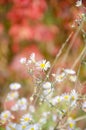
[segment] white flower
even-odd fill
[[[22,98],[18,100],[17,103],[20,110],[26,110],[27,108],[27,99],[26,98]]]
[[[36,112],[35,111],[35,107],[32,105],[29,106],[29,111],[32,113]]]
[[[76,82],[77,78],[77,76],[75,75],[70,75],[69,78],[70,81],[75,82]]]
[[[75,126],[75,121],[70,117],[69,116],[68,121],[69,128],[73,129]]]
[[[58,96],[54,97],[52,100],[51,98],[51,102],[53,105],[57,105],[56,104],[61,102],[63,98],[61,97],[63,96]]]
[[[66,74],[73,75],[77,73],[73,70],[71,69],[64,69],[64,71]]]
[[[18,92],[16,91],[14,92],[12,92],[8,93],[7,97],[5,98],[8,100],[13,100],[18,98],[19,96]]]
[[[16,130],[16,123],[14,123],[10,122],[10,123],[6,125],[6,130]]]
[[[70,94],[70,97],[71,101],[76,101],[78,98],[78,92],[77,94],[76,90],[73,89]]]
[[[29,130],[29,124],[17,124],[16,126],[16,130]]]
[[[45,89],[50,89],[51,87],[51,83],[49,82],[45,82],[42,87]]]
[[[31,124],[28,130],[39,130],[39,125],[37,124],[33,124],[32,126]]]
[[[78,0],[76,3],[77,8],[78,7],[82,6],[82,0]]]
[[[86,101],[85,102],[84,101],[82,105],[82,109],[85,113],[86,111]]]
[[[32,116],[29,114],[26,114],[24,115],[23,116],[20,120],[22,125],[23,124],[27,124],[32,121]]]
[[[63,101],[70,101],[70,95],[66,93],[65,92],[62,96]]]
[[[26,58],[24,57],[20,59],[20,63],[23,64],[27,63],[26,62]]]
[[[9,84],[11,85],[9,86],[11,90],[17,90],[21,88],[21,85],[18,83],[11,83],[13,84]]]
[[[60,73],[62,74],[53,74],[53,76],[54,76],[56,81],[60,83],[61,82],[64,80],[65,76],[66,76],[64,72]]]
[[[7,111],[3,111],[0,115],[0,119],[2,123],[6,123],[6,121],[8,121],[12,116],[12,115],[10,111],[6,110]]]
[[[50,62],[45,60],[43,60],[36,63],[37,68],[43,70],[43,71],[47,71],[48,69],[49,67],[50,69]]]
[[[17,102],[15,105],[11,107],[11,110],[14,111],[18,111],[19,109]]]

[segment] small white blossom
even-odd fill
[[[29,124],[17,124],[16,126],[16,130],[29,130]]]
[[[77,73],[73,70],[71,69],[64,69],[64,71],[66,74],[73,75]]]
[[[78,7],[82,6],[82,0],[78,0],[76,3],[77,8]]]
[[[24,115],[23,116],[20,120],[22,125],[23,124],[27,124],[32,121],[32,116],[29,114],[26,114]]]
[[[10,123],[6,125],[6,130],[16,130],[16,123],[14,123],[10,122]]]
[[[36,112],[35,111],[35,107],[32,105],[29,106],[29,111],[32,113]]]
[[[66,93],[65,92],[62,96],[63,101],[70,101],[70,95]]]
[[[36,63],[37,68],[41,70],[45,71],[49,70],[47,69],[50,68],[50,62],[45,60],[43,60]]]
[[[26,110],[27,108],[27,99],[26,98],[22,98],[18,100],[17,103],[20,110]]]
[[[10,111],[6,110],[7,111],[3,111],[0,115],[0,119],[2,123],[6,123],[6,121],[8,121],[12,116],[12,115]]]
[[[27,63],[26,62],[26,58],[24,57],[20,59],[20,63],[23,64]]]
[[[39,130],[39,125],[37,124],[32,124],[34,125],[30,125],[28,130]]]
[[[9,86],[11,90],[17,90],[21,88],[21,84],[17,83],[11,83],[13,84],[9,84],[11,85]]]
[[[18,98],[19,96],[18,92],[16,91],[14,92],[9,92],[7,95],[6,99],[9,100],[13,100]]]
[[[42,87],[45,89],[51,89],[51,83],[49,82],[45,82]]]
[[[74,129],[75,125],[75,121],[70,117],[69,116],[68,121],[69,128]]]
[[[11,107],[11,110],[14,111],[18,111],[19,109],[19,107],[17,103],[15,105]]]
[[[76,90],[73,89],[70,94],[70,97],[71,101],[76,101],[78,98],[78,92],[77,94]]]
[[[55,80],[60,83],[61,82],[64,80],[65,76],[66,76],[64,72],[60,73],[62,74],[53,74],[53,77],[55,77]]]
[[[75,75],[70,75],[69,78],[70,81],[75,82],[76,82],[77,78],[77,76]]]

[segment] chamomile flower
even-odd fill
[[[45,60],[43,60],[36,63],[37,68],[41,70],[45,71],[49,70],[47,69],[50,68],[50,62]]]
[[[17,90],[21,88],[21,84],[17,83],[11,83],[13,84],[9,84],[11,85],[9,86],[11,90]]]
[[[66,93],[65,92],[62,96],[63,101],[70,101],[70,95]]]
[[[77,73],[73,70],[71,69],[70,69],[64,69],[65,74],[73,75]]]
[[[53,77],[55,77],[55,80],[59,83],[63,81],[65,77],[66,76],[64,72],[60,73],[62,74],[53,74]]]
[[[39,125],[37,124],[33,124],[32,126],[31,124],[28,130],[39,130]]]
[[[16,130],[29,130],[29,124],[17,124],[16,126]]]
[[[16,91],[14,92],[9,92],[7,95],[6,99],[9,100],[13,100],[18,98],[19,96],[18,92]]]
[[[32,121],[32,116],[29,114],[26,114],[24,115],[23,116],[20,120],[22,125],[23,124],[27,124]]]
[[[77,76],[75,75],[71,75],[70,74],[69,79],[71,82],[76,82],[77,78]]]
[[[20,59],[20,63],[23,64],[27,63],[26,62],[26,58],[24,57]]]
[[[82,109],[85,113],[86,111],[86,101],[85,102],[84,101],[82,105]]]
[[[62,96],[58,96],[54,97],[52,100],[51,98],[51,102],[54,106],[55,105],[61,102],[62,100]]]
[[[45,82],[42,87],[45,89],[51,89],[51,83],[49,82]]]
[[[70,117],[68,119],[68,124],[69,128],[74,129],[75,125],[75,121]]]
[[[77,94],[76,90],[73,89],[70,94],[70,97],[71,101],[76,101],[78,98],[78,92]]]
[[[82,6],[82,0],[78,0],[76,3],[77,8],[78,7]]]
[[[6,123],[12,116],[11,112],[7,110],[5,111],[3,111],[0,115],[1,124],[2,123]]]
[[[11,107],[11,111],[18,111],[19,109],[19,107],[17,103],[15,105]]]
[[[17,103],[20,111],[21,110],[26,110],[27,108],[27,99],[26,98],[22,98],[17,101]]]
[[[6,130],[16,130],[16,125],[18,124],[10,122],[8,125],[7,123]]]

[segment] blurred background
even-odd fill
[[[76,31],[76,28],[72,28],[75,23],[75,19],[77,19],[78,18],[80,13],[82,13],[82,9],[75,6],[76,2],[75,0],[0,0],[0,100],[2,101],[3,97],[9,90],[9,84],[13,82],[19,82],[22,84],[23,88],[23,96],[25,95],[29,95],[32,91],[30,87],[27,86],[31,83],[29,79],[28,74],[23,66],[19,63],[19,59],[22,57],[29,57],[29,56],[32,52],[36,53],[36,54],[39,59],[44,57],[52,63],[55,58],[55,57],[62,45],[73,30],[73,36]],[[58,67],[70,67],[83,48],[84,44],[82,36],[79,34],[76,38],[68,56],[66,61],[63,64],[61,60],[65,53],[67,49],[67,46],[65,49],[63,54],[60,58],[57,64]],[[84,64],[80,73],[80,78],[82,82],[86,81],[86,67]],[[86,5],[86,0],[83,0],[83,3],[85,7]],[[68,42],[68,47],[70,43],[70,42]],[[70,41],[71,41],[72,37],[71,37]],[[85,91],[86,93],[86,89],[84,89]],[[2,106],[0,109],[2,110]]]

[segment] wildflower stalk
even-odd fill
[[[57,54],[55,59],[50,69],[47,74],[48,78],[52,70],[58,59],[62,53],[64,48],[72,36],[73,34],[73,33],[72,31],[66,40],[63,44],[61,48]],[[47,77],[46,76],[46,78],[47,78]],[[46,79],[45,78],[45,80],[46,80]]]
[[[53,130],[61,130],[61,129],[66,127],[68,124],[68,123],[67,121],[64,125],[60,126],[59,126]],[[84,116],[79,117],[73,120],[76,122],[78,122],[78,121],[86,119],[86,115]]]
[[[66,52],[66,53],[63,58],[62,62],[63,64],[66,60],[69,52],[71,48],[74,43],[74,42],[77,37],[83,26],[84,21],[82,19],[82,21],[75,34],[73,37],[72,41],[71,41],[69,46]]]

